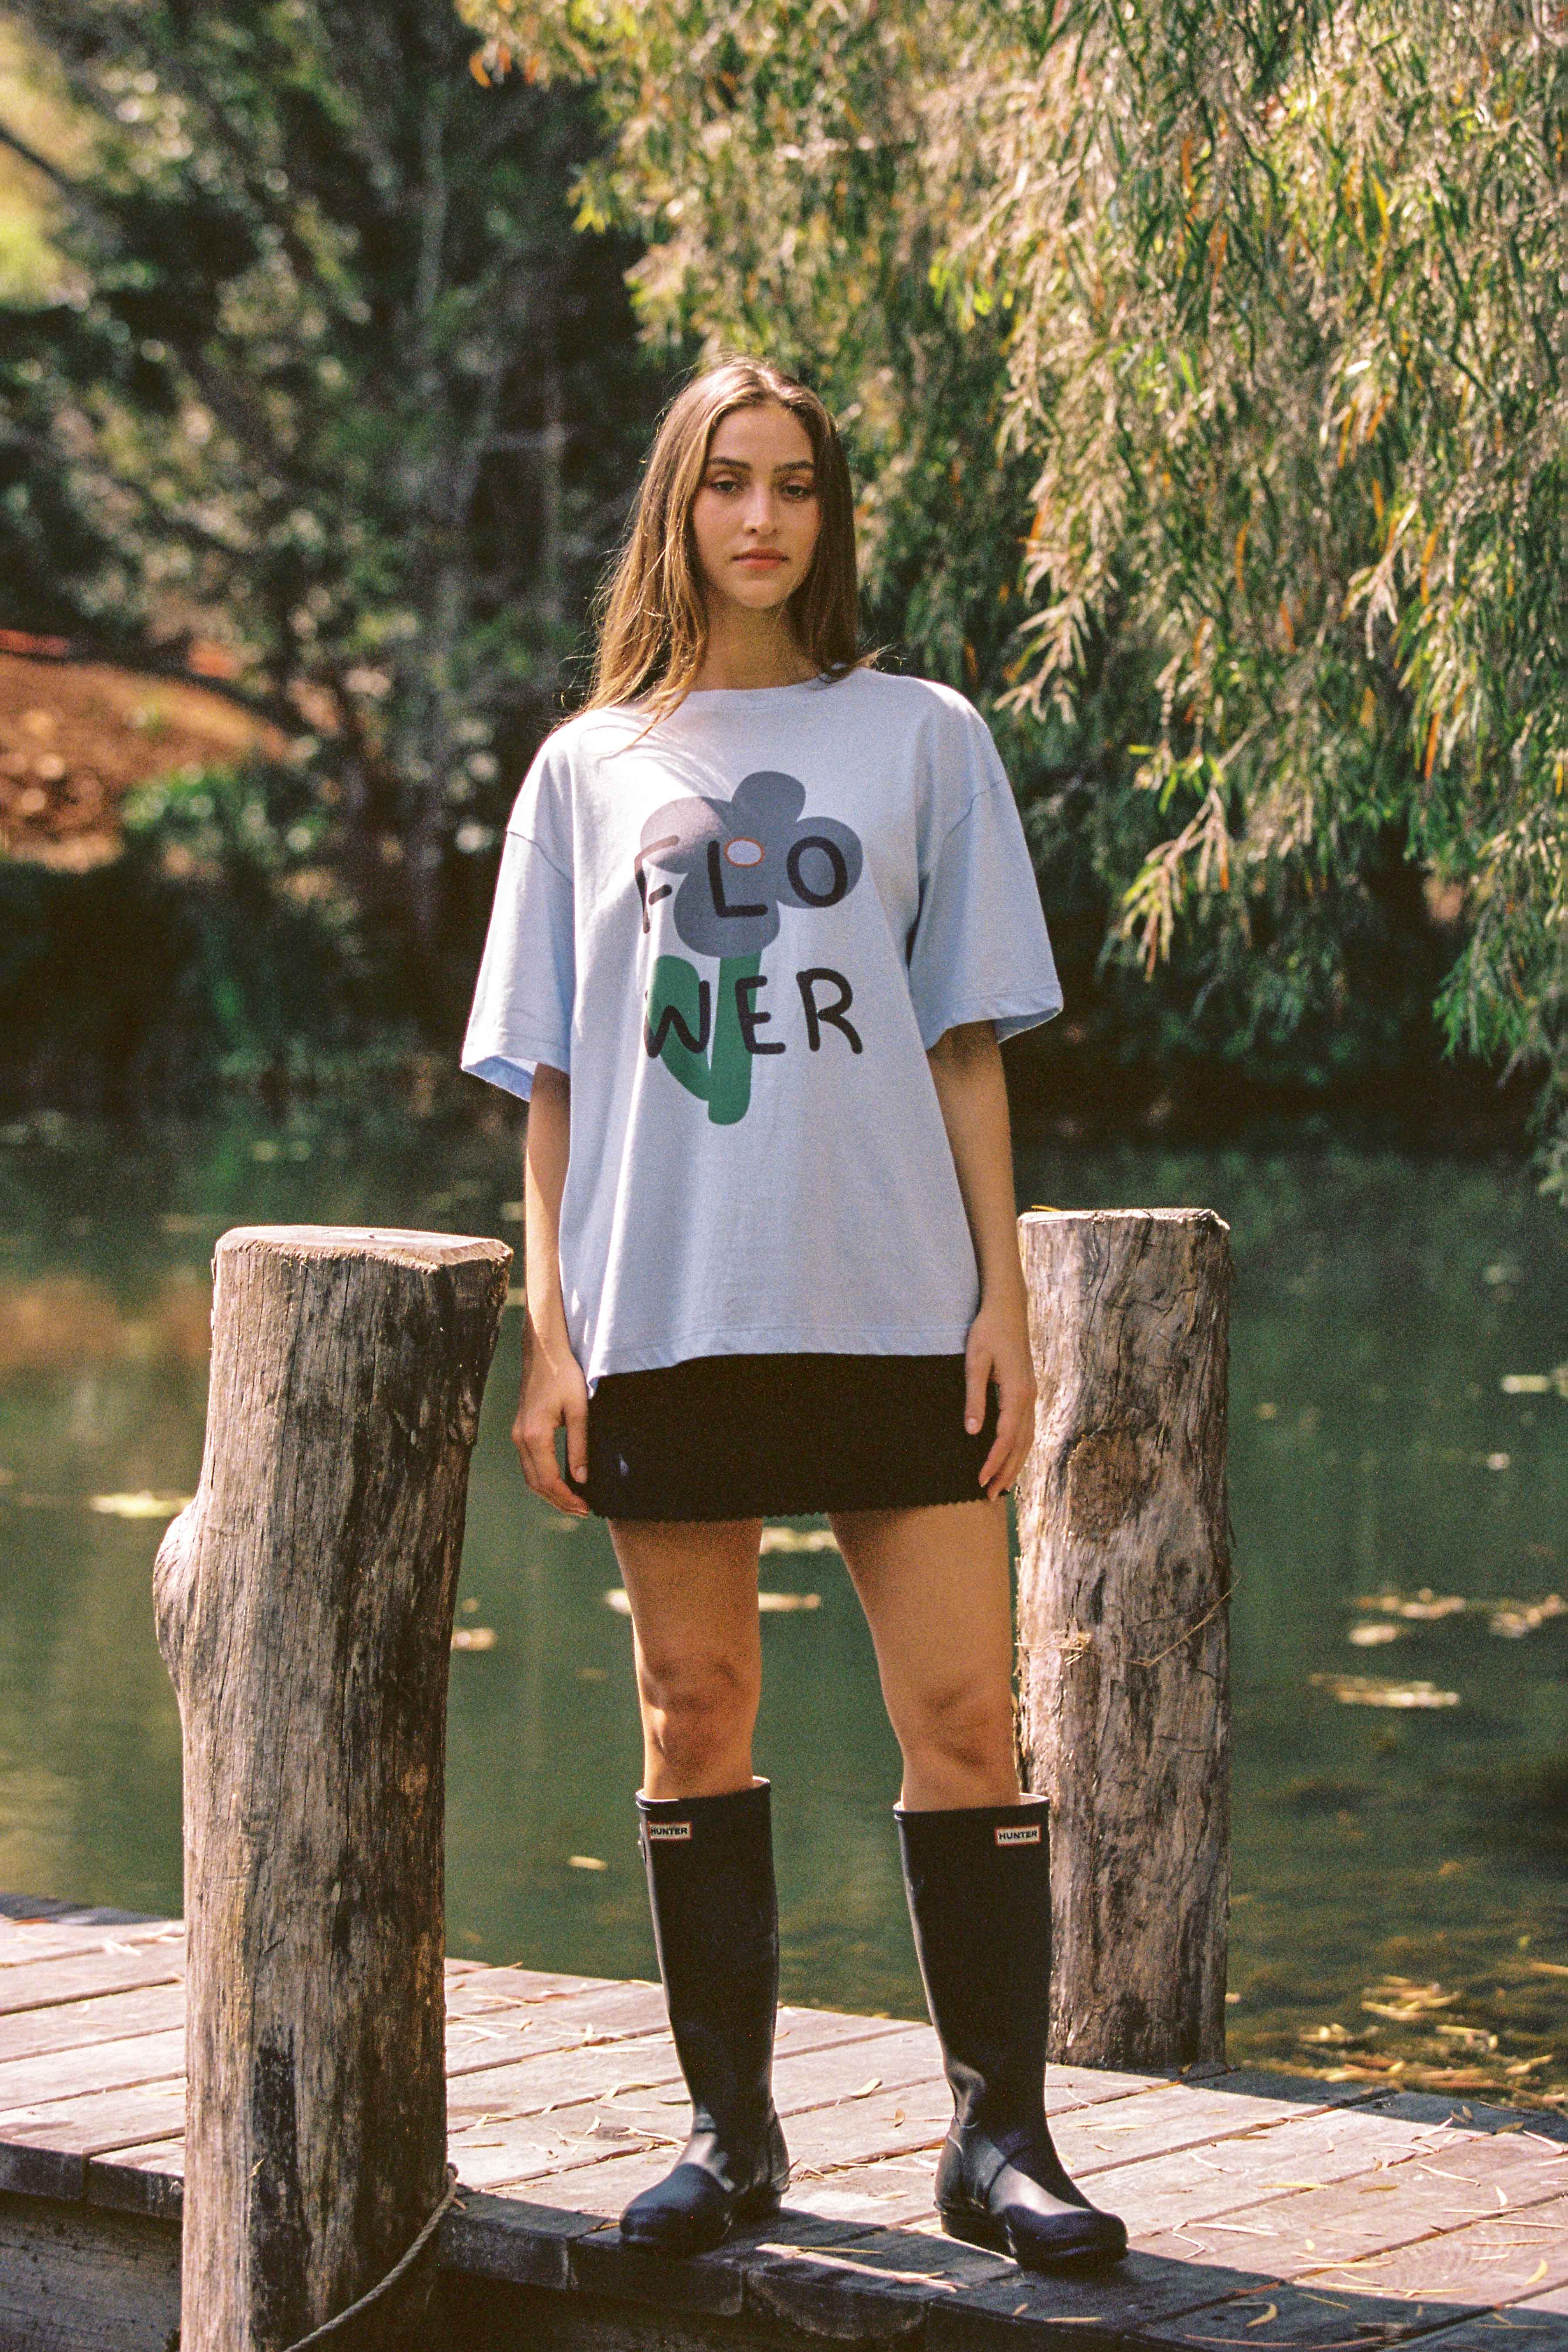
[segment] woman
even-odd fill
[[[563,1512],[605,1516],[630,1602],[646,1754],[638,1815],[661,1974],[695,2116],[680,2161],[621,2217],[628,2240],[689,2254],[776,2206],[789,2167],[770,2084],[779,1959],[767,1783],[752,1770],[761,1659],[755,1586],[763,1516],[826,1511],[868,1620],[904,1772],[897,1819],[918,1955],[956,2107],[934,2186],[943,2227],[1035,2267],[1115,2259],[1127,2244],[1121,2222],[1091,2209],[1059,2166],[1043,2115],[1049,1916],[1045,1804],[1021,1796],[1015,1759],[1005,1499],[1032,1440],[1034,1391],[998,1039],[1055,1013],[1062,1000],[1015,802],[986,727],[961,695],[860,664],[851,486],[837,432],[816,396],[772,367],[741,360],[694,379],[663,418],[604,610],[594,688],[584,709],[548,739],[510,817],[462,1066],[531,1100],[525,1150],[526,1367],[514,1436],[530,1486]]]

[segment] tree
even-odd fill
[[[635,278],[646,328],[805,356],[860,437],[875,596],[888,598],[912,551],[941,548],[906,598],[913,642],[1026,730],[1047,772],[1083,779],[1086,740],[1099,770],[1068,832],[1113,901],[1104,955],[1153,973],[1180,960],[1190,1029],[1215,1018],[1232,1053],[1345,1020],[1403,960],[1363,952],[1405,869],[1463,940],[1436,998],[1447,1044],[1541,1073],[1552,1181],[1568,1193],[1568,531],[1563,506],[1568,430],[1568,31],[1560,10],[1493,0],[1459,13],[1435,0],[1278,0],[1237,13],[1180,0],[965,0],[937,12],[908,0],[843,11],[828,0],[574,0],[572,7],[464,0],[489,68],[592,77],[613,144],[584,175],[585,207],[647,237]]]
[[[71,116],[72,141],[47,152],[9,116],[0,139],[47,184],[58,215],[59,284],[45,295],[12,300],[0,375],[0,535],[7,618],[126,658],[168,659],[181,627],[228,641],[241,692],[283,719],[316,766],[347,872],[362,907],[404,929],[428,1009],[450,1015],[468,967],[441,954],[460,869],[490,845],[522,757],[548,723],[588,583],[617,526],[625,485],[658,386],[638,364],[620,274],[632,254],[624,240],[575,238],[564,195],[591,152],[595,125],[579,92],[480,85],[468,68],[472,41],[441,8],[349,0],[279,0],[253,10],[201,12],[178,0],[24,0],[21,14]]]

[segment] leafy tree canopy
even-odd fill
[[[463,0],[484,75],[592,79],[612,140],[580,184],[584,217],[636,226],[650,245],[634,277],[647,331],[768,352],[810,371],[858,438],[873,598],[925,664],[981,691],[1034,745],[1037,840],[1082,859],[1112,898],[1108,954],[1149,971],[1181,964],[1192,1026],[1215,1017],[1231,1052],[1287,1043],[1401,977],[1369,973],[1356,949],[1395,861],[1452,929],[1436,1009],[1450,1045],[1540,1071],[1554,1183],[1568,1192],[1568,23],[1526,1],[1267,0],[1219,10],[1193,0],[960,0],[844,8],[835,0]]]
[[[516,779],[518,761],[553,713],[562,657],[576,637],[584,593],[612,537],[656,391],[638,362],[621,277],[630,247],[575,236],[565,194],[598,134],[581,92],[481,87],[468,69],[473,39],[448,12],[411,0],[277,0],[241,10],[199,10],[172,0],[20,0],[33,62],[0,105],[0,142],[52,205],[56,268],[12,268],[0,382],[0,619],[130,658],[157,658],[182,630],[228,642],[238,690],[319,742],[315,766],[357,901],[403,934],[419,991],[455,1001],[470,976],[471,885]]]

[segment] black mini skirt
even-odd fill
[[[610,1519],[711,1520],[915,1507],[984,1499],[978,1475],[996,1431],[996,1395],[991,1389],[984,1427],[973,1436],[964,1429],[965,1369],[962,1354],[910,1356],[788,1353],[721,1355],[688,1360],[669,1367],[601,1376],[589,1399],[587,1480],[567,1480],[596,1513]]]

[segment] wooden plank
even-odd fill
[[[0,2063],[15,2063],[46,2053],[81,2049],[97,2042],[120,2042],[133,2037],[183,2028],[184,2014],[184,1985],[176,1981],[137,1990],[108,1990],[87,1998],[25,2009],[0,2020]]]
[[[515,2005],[503,2008],[489,2015],[458,2015],[448,2019],[447,2040],[447,2079],[546,2052],[647,2035],[665,2025],[663,1993],[643,1985],[602,1989],[588,1996],[567,1996],[530,2011]]]
[[[47,2102],[0,2119],[0,2188],[15,2192],[71,2198],[85,2194],[85,2161],[88,2158],[153,2138],[178,2135],[184,2126],[184,2078],[175,2078],[126,2091],[92,2092],[77,2097]]]
[[[1505,2310],[1488,2311],[1423,2339],[1423,2352],[1568,2352],[1568,2307],[1512,2304]]]
[[[448,1973],[458,1968],[466,1971],[475,1987],[488,1988],[497,2000],[506,2004],[513,2001],[534,2002],[599,1991],[619,1983],[636,1984],[649,1981],[637,1979],[605,1979],[554,1971],[530,1970],[520,1964],[500,1965],[472,1961],[457,1962],[447,1958]]]
[[[881,2228],[936,2225],[932,2200],[937,2153],[933,2147],[858,2163],[816,2168],[803,2166],[793,2171],[787,2197],[788,2209],[828,2221],[853,2222]]]
[[[1416,2259],[1416,2250],[1479,2221],[1495,2222],[1502,2213],[1518,2216],[1527,2235],[1534,2233],[1533,2215],[1563,2199],[1563,2169],[1524,2159],[1507,2171],[1495,2156],[1486,2166],[1467,2160],[1471,2152],[1457,2148],[1431,2158],[1414,2157],[1377,2172],[1359,2174],[1329,2189],[1300,2191],[1233,2210],[1227,2215],[1139,2236],[1141,2251],[1155,2256],[1181,2252],[1199,2258],[1245,2255],[1276,2278],[1301,2278],[1346,2263],[1363,2269],[1373,2255],[1410,2249],[1423,2292],[1433,2273],[1431,2265]]]
[[[1440,2126],[1415,2126],[1374,2109],[1300,2117],[1172,2158],[1141,2158],[1095,2176],[1094,2198],[1120,2213],[1140,2239],[1162,2230],[1173,2231],[1236,2211],[1293,2190],[1326,2188],[1378,2168],[1426,2161],[1447,2166],[1450,2151],[1470,2147],[1469,2137]],[[1525,2162],[1550,2168],[1556,2153],[1542,2143],[1486,2139],[1481,2147],[1524,2150]]]
[[[51,1958],[20,1963],[0,1970],[0,2053],[9,2054],[5,2021],[15,2012],[60,2004],[106,1993],[180,1982],[184,1973],[183,1946],[157,1942],[130,1948],[62,1954]]]
[[[171,2129],[180,2129],[184,2097],[183,2076],[168,2074],[148,2084],[127,2088],[88,2091],[11,2110],[0,2118],[0,2137],[22,2146],[30,2135],[38,2146],[75,2147],[88,2153],[161,2134],[161,2126],[172,2117]]]
[[[0,1918],[0,1969],[45,1959],[100,1952],[121,1952],[155,1946],[184,1947],[183,1923],[154,1921],[136,1926],[78,1926],[48,1920],[26,1921]]]
[[[115,2042],[91,2042],[71,2049],[13,2060],[0,2059],[0,2126],[13,2109],[76,2092],[124,2088],[184,2074],[184,2036],[183,2027]]]
[[[1568,2194],[1512,2210],[1494,2210],[1480,2219],[1448,2228],[1415,2244],[1335,2260],[1310,2274],[1311,2282],[1336,2292],[1341,2286],[1484,2306],[1549,2292],[1568,2284]]]
[[[1118,2352],[1125,2345],[1151,2340],[1159,2329],[1230,2294],[1244,2294],[1258,2284],[1255,2276],[1238,2263],[1213,2264],[1151,2259],[1135,2251],[1111,2270],[1081,2277],[1067,2273],[1031,2275],[997,2258],[992,2277],[958,2296],[934,2299],[925,2320],[928,2352],[1002,2352],[1002,2347],[1087,2346],[1090,2352]]]
[[[179,2233],[175,2227],[75,2206],[0,2197],[0,2344],[8,2352],[166,2352],[180,2322]]]
[[[107,2209],[161,2219],[178,2219],[183,2206],[184,2145],[183,2133],[121,2147],[86,2161],[83,2194],[89,2203]]]

